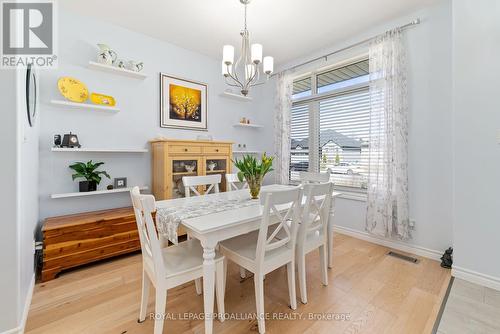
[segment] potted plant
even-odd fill
[[[97,191],[97,186],[101,180],[100,174],[110,178],[109,174],[105,171],[97,171],[96,169],[100,166],[104,164],[104,162],[99,162],[93,163],[91,160],[86,163],[80,162],[76,162],[68,167],[77,172],[72,175],[72,179],[82,178],[86,181],[79,181],[79,191],[82,192]]]
[[[252,199],[257,199],[259,195],[262,182],[263,178],[268,172],[272,171],[272,164],[274,157],[267,157],[265,151],[259,162],[254,156],[249,155],[245,155],[242,160],[233,160],[233,162],[239,170],[237,174],[240,182],[247,181]]]

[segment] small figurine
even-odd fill
[[[453,258],[452,254],[453,252],[453,248],[451,247],[447,249],[444,254],[441,258],[442,262],[441,263],[441,267],[451,269],[453,262]]]

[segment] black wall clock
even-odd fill
[[[28,123],[32,128],[35,123],[36,114],[37,100],[37,83],[36,76],[31,64],[28,64],[26,74],[26,106]]]

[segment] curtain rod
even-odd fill
[[[293,70],[297,68],[317,61],[323,59],[327,60],[331,56],[338,53],[342,52],[355,47],[366,43],[386,33],[382,33],[355,43],[343,48],[334,51],[319,57],[314,58],[304,62],[283,70],[270,76],[272,77],[276,75],[285,71]],[[395,29],[404,29],[420,24],[421,22],[420,18],[418,18],[404,25],[394,28]]]

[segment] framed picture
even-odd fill
[[[208,85],[204,83],[174,77],[160,72],[160,126],[164,128],[171,128],[207,131],[207,123]]]
[[[114,189],[125,188],[127,187],[127,178],[125,177],[120,177],[118,178],[114,178]]]

